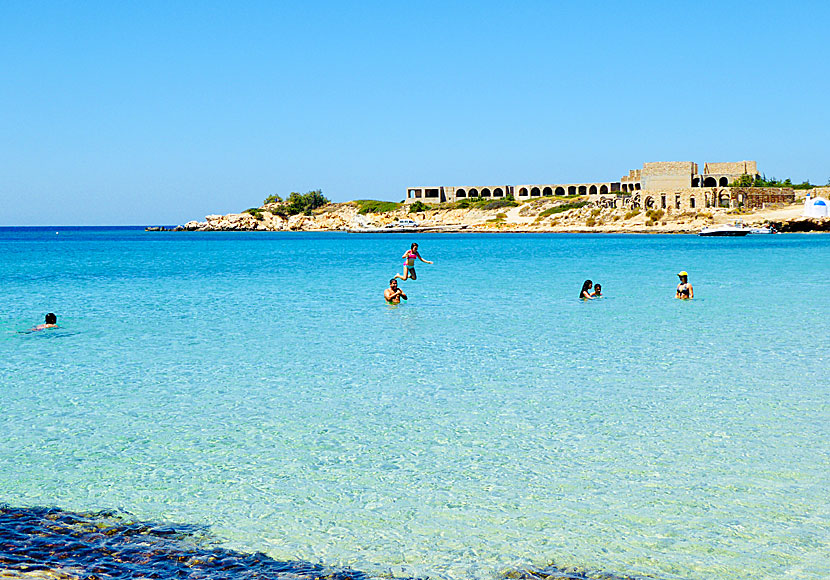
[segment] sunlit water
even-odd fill
[[[689,236],[494,235],[365,235],[278,233],[164,233],[60,228],[0,231],[0,501],[15,506],[56,506],[71,510],[122,509],[142,519],[207,525],[227,548],[334,566],[349,565],[371,574],[492,579],[510,567],[560,565],[627,574],[698,580],[745,578],[825,578],[830,576],[829,404],[830,235],[783,235],[714,240]],[[385,305],[381,293],[401,265],[401,255],[415,239],[432,265],[418,263],[418,280],[401,283],[410,300],[398,307]],[[688,269],[697,298],[689,303],[674,300],[675,272]],[[602,282],[605,297],[587,304],[577,299],[584,278]],[[49,311],[57,312],[61,329],[22,335]]]

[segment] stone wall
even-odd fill
[[[629,171],[629,173],[621,178],[621,182],[631,182],[640,181],[641,177],[642,169],[634,169]]]
[[[810,190],[796,190],[796,198],[803,200],[808,192],[812,198],[821,197],[826,199],[830,199],[830,185],[826,186],[815,187]]]
[[[704,163],[704,175],[712,174],[715,175],[732,175],[739,176],[744,174],[753,175],[758,174],[757,165],[757,161],[742,161],[740,162],[710,162]]]
[[[740,207],[759,209],[764,207],[766,204],[787,203],[791,203],[795,202],[795,191],[791,188],[748,187],[748,188],[737,187],[729,188],[731,191],[731,200]]]
[[[617,208],[663,209],[668,212],[695,212],[711,208],[762,208],[765,204],[782,203],[792,203],[796,200],[794,190],[787,188],[772,188],[682,187],[653,191],[641,191],[630,194],[590,196],[589,200],[599,206]]]
[[[658,191],[666,189],[685,188],[691,187],[692,181],[692,175],[696,172],[697,168],[695,162],[648,162],[643,165],[641,176],[642,189],[648,191]]]

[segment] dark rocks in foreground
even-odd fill
[[[206,527],[137,521],[124,512],[112,511],[77,513],[55,508],[18,508],[0,505],[0,577],[22,577],[49,580],[119,580],[188,578],[194,580],[371,580],[377,576],[347,568],[338,568],[302,561],[278,561],[262,553],[248,553],[221,548]],[[645,580],[652,577],[617,575],[575,567],[551,566],[513,569],[500,575],[504,580]]]
[[[221,548],[211,542],[206,529],[196,526],[156,524],[132,520],[127,514],[116,512],[74,513],[55,508],[14,508],[0,505],[0,571],[11,571],[32,576],[54,579],[71,578],[129,580],[140,578],[189,578],[195,580],[256,580],[278,578],[297,580],[369,580],[370,575],[349,569],[338,569],[302,561],[279,561],[260,553],[245,553]]]
[[[797,233],[810,232],[830,232],[830,218],[816,218],[800,217],[793,219],[783,221],[775,225],[779,232]]]

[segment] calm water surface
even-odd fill
[[[612,573],[701,580],[744,578],[825,578],[830,576],[829,425],[830,235],[784,235],[712,240],[688,236],[495,235],[366,235],[287,233],[146,233],[141,230],[0,228],[0,501],[15,506],[57,506],[70,510],[123,509],[138,518],[207,525],[229,548],[384,574],[491,579],[510,566],[576,565]],[[399,307],[387,306],[380,296],[412,240],[435,265],[418,264],[418,280],[401,283],[411,300]],[[697,298],[689,304],[672,299],[678,270],[688,270]],[[583,279],[601,281],[606,298],[588,303],[577,300]],[[60,330],[21,335],[48,311],[59,313]]]

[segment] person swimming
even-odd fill
[[[384,292],[384,297],[387,302],[391,304],[399,304],[401,299],[407,300],[407,296],[403,291],[398,288],[396,278],[392,278],[389,282],[389,286]]]
[[[602,296],[602,292],[601,294],[602,289],[601,285],[597,282],[594,286],[593,296],[596,298]]]
[[[404,260],[404,268],[403,275],[399,274],[394,275],[396,279],[406,280],[410,278],[416,281],[417,277],[414,267],[415,260],[416,258],[427,264],[432,264],[433,262],[425,260],[421,257],[418,251],[418,243],[413,243],[410,250],[404,253],[402,257]]]
[[[593,284],[592,280],[588,279],[583,283],[579,298],[582,299],[593,299],[594,297],[592,292]]]
[[[676,299],[688,300],[694,298],[694,293],[693,286],[688,281],[688,274],[685,270],[678,273],[680,281],[676,289]]]
[[[38,331],[53,328],[58,328],[56,315],[53,313],[48,313],[45,317],[45,322],[30,329],[30,331]]]

